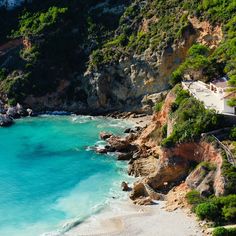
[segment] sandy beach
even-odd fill
[[[138,206],[134,205],[129,201],[125,201],[116,201],[97,215],[91,217],[65,234],[67,236],[96,236],[100,235],[125,236],[198,236],[202,236],[201,230],[195,218],[189,215],[183,210],[179,209],[175,211],[171,212],[165,210],[165,202],[158,201],[155,205],[149,206]]]

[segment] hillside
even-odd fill
[[[167,200],[167,206],[172,210],[182,207],[187,207],[209,226],[231,225],[236,223],[236,127],[236,0],[137,0],[133,1],[121,0],[43,0],[26,1],[23,5],[10,11],[2,7],[0,11],[0,127],[12,124],[14,118],[57,110],[57,114],[66,114],[72,112],[77,114],[104,115],[119,118],[153,116],[149,126],[126,130],[127,136],[120,137],[104,132],[99,136],[108,143],[104,147],[96,146],[91,149],[101,154],[115,152],[119,160],[129,161],[129,174],[139,178],[132,189],[124,183],[123,187],[131,191],[130,197],[137,205],[153,204],[154,200]],[[220,228],[215,231],[214,235],[235,235],[235,230]],[[221,85],[215,86],[216,81]]]
[[[184,0],[152,1],[124,1],[120,0],[102,1],[43,1],[36,1],[9,12],[2,9],[0,13],[3,27],[0,37],[3,46],[10,41],[15,39],[22,39],[22,43],[12,46],[0,54],[1,76],[1,83],[0,88],[3,102],[13,106],[18,102],[25,107],[29,107],[37,111],[52,110],[64,110],[82,113],[102,113],[117,110],[140,110],[143,95],[159,93],[177,82],[188,73],[200,80],[209,81],[226,73],[231,79],[231,83],[234,87],[235,73],[235,1],[188,1]],[[205,55],[194,55],[194,59],[187,56],[188,49],[195,43],[203,45],[207,48]]]

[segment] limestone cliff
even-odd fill
[[[171,73],[185,60],[188,50],[193,44],[199,42],[214,49],[221,41],[223,36],[221,25],[213,25],[194,16],[191,11],[187,12],[177,6],[174,2],[166,9],[165,3],[155,8],[155,4],[151,1],[144,2],[140,1],[131,2],[127,1],[104,1],[98,4],[92,1],[88,3],[83,2],[66,5],[70,14],[59,20],[60,27],[59,31],[57,24],[39,34],[32,32],[29,37],[26,32],[18,32],[24,39],[22,44],[8,49],[0,59],[1,65],[7,73],[0,85],[2,100],[6,103],[21,103],[25,108],[29,107],[37,111],[54,110],[66,110],[82,114],[86,113],[97,114],[114,111],[143,111],[141,102],[144,96],[158,93],[169,88],[169,81]],[[81,27],[76,16],[81,13],[81,22],[85,23],[85,28]],[[54,42],[57,37],[61,38],[57,46]],[[103,29],[107,33],[105,37],[99,29]],[[162,23],[159,14],[167,21]],[[78,9],[82,6],[84,7],[82,12]],[[104,22],[104,18],[109,20]]]

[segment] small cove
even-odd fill
[[[126,195],[120,191],[120,185],[123,180],[130,180],[126,173],[127,164],[124,162],[118,162],[113,157],[106,155],[98,155],[86,147],[101,143],[98,137],[100,131],[110,131],[116,134],[122,134],[125,128],[129,127],[133,124],[123,121],[104,118],[100,117],[78,116],[44,116],[42,117],[21,119],[16,121],[16,124],[9,128],[4,128],[0,129],[0,157],[1,161],[0,172],[0,236],[26,236],[49,235],[58,235],[76,222],[80,221],[100,211],[114,198],[124,198]]]

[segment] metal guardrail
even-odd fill
[[[210,136],[211,138],[212,136],[217,143],[225,152],[227,157],[227,161],[235,167],[236,166],[236,162],[235,158],[233,154],[228,147],[221,142],[217,137],[211,134],[212,135],[206,135],[205,138]]]

